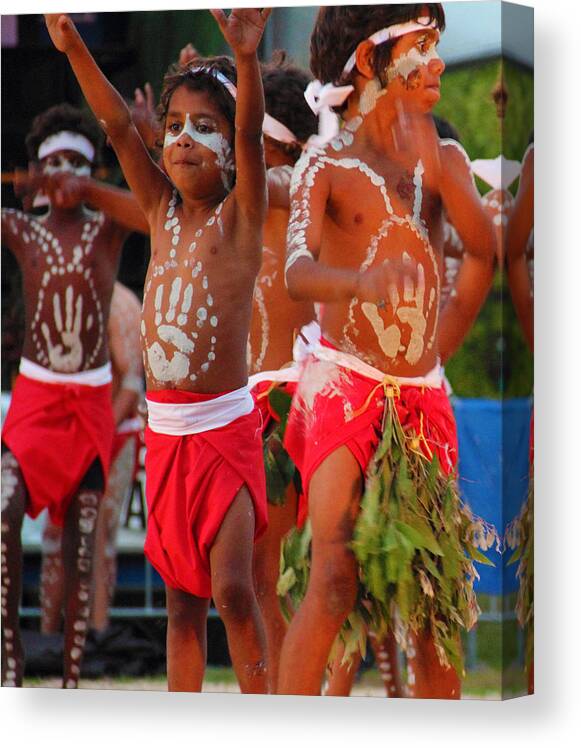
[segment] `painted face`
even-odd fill
[[[91,176],[91,164],[83,155],[75,151],[69,150],[58,150],[42,159],[40,163],[42,172],[49,175],[59,173],[69,173],[78,176]]]
[[[163,152],[163,162],[168,175],[180,192],[193,190],[198,184],[206,193],[215,187],[229,191],[232,186],[234,167],[234,158],[231,146],[232,136],[232,128],[207,92],[203,91],[192,91],[182,85],[172,94],[166,119]]]
[[[440,78],[446,66],[439,56],[437,50],[440,35],[438,29],[429,29],[411,33],[399,38],[392,51],[392,59],[385,71],[385,76],[390,92],[395,93],[398,97],[406,99],[406,103],[422,112],[430,111],[440,98]]]

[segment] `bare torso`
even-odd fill
[[[2,220],[6,241],[18,260],[23,276],[23,291],[25,306],[25,337],[22,356],[31,361],[56,372],[75,373],[100,367],[109,361],[107,330],[111,297],[118,266],[124,233],[100,213],[94,213],[82,208],[77,212],[65,214],[52,211],[40,218],[17,210],[2,210]]]
[[[421,161],[390,160],[383,154],[373,154],[353,142],[347,129],[324,150],[304,159],[295,172],[294,180],[311,186],[321,170],[328,170],[331,186],[318,261],[328,266],[363,271],[386,261],[417,268],[417,280],[402,281],[386,291],[385,307],[355,299],[325,305],[321,324],[324,337],[345,351],[390,374],[402,376],[418,376],[426,373],[435,366],[438,357],[437,332],[441,288],[443,231],[441,200],[430,185],[430,175],[425,173]],[[291,216],[291,221],[308,220],[308,214]]]
[[[250,252],[244,251],[250,244],[261,240],[260,229],[253,234],[236,238],[233,192],[207,214],[196,226],[183,231],[183,206],[178,199],[172,197],[152,233],[152,254],[145,284],[141,328],[141,337],[148,390],[176,389],[206,393],[224,392],[242,387],[247,381],[246,351],[252,308],[252,292],[258,268]]]

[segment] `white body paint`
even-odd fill
[[[231,174],[234,167],[234,163],[232,157],[232,150],[226,138],[220,132],[205,133],[199,132],[193,124],[187,112],[182,130],[175,135],[169,132],[165,133],[164,144],[164,148],[173,145],[185,135],[187,135],[194,141],[207,148],[216,154],[216,164],[220,170],[224,185],[229,191],[231,188]]]
[[[419,159],[413,172],[414,198],[412,215],[399,216],[394,213],[384,179],[365,163],[355,158],[331,158],[322,148],[314,148],[305,152],[295,167],[290,190],[291,200],[301,186],[304,191],[302,201],[292,203],[287,234],[287,251],[286,272],[299,257],[313,257],[306,243],[306,231],[311,222],[309,196],[318,172],[327,165],[343,168],[349,170],[354,169],[365,175],[381,194],[385,206],[386,218],[371,238],[366,257],[358,271],[363,272],[370,268],[376,257],[380,241],[386,237],[391,225],[407,226],[422,242],[436,279],[437,287],[432,289],[425,310],[425,268],[420,264],[418,268],[418,286],[414,289],[407,283],[404,293],[403,303],[409,306],[399,306],[399,294],[392,289],[388,289],[394,313],[401,322],[412,328],[408,348],[403,350],[406,361],[412,366],[419,361],[424,351],[433,348],[437,327],[437,315],[432,334],[428,341],[424,339],[428,315],[440,293],[440,277],[437,259],[430,244],[426,228],[421,218],[424,167]],[[376,304],[366,303],[361,305],[362,311],[376,334],[380,348],[388,358],[395,359],[401,351],[401,331],[398,325],[392,324],[386,328]],[[360,100],[360,111],[363,116],[374,108],[379,97],[386,92],[376,78],[367,83]],[[363,117],[359,116],[349,122],[337,137],[329,143],[329,149],[338,153],[353,141],[353,135],[363,122]],[[349,306],[347,322],[343,330],[344,343],[354,354],[359,352],[349,334],[359,335],[355,322],[354,311],[360,300],[354,297]],[[422,64],[427,64],[433,55],[423,55],[416,49]],[[417,59],[413,54],[406,56],[408,60]],[[407,70],[407,63],[403,61],[403,71]]]
[[[200,289],[196,291],[193,283],[179,275],[175,277],[175,269],[178,265],[176,253],[182,238],[182,227],[176,211],[178,192],[174,192],[169,202],[164,229],[172,234],[172,247],[169,260],[152,265],[151,275],[146,284],[143,304],[154,287],[154,334],[148,331],[143,320],[141,326],[146,362],[153,377],[156,381],[177,383],[189,377],[190,381],[195,381],[201,372],[207,373],[211,362],[216,360],[215,347],[218,339],[212,336],[206,357],[197,371],[191,372],[191,355],[196,351],[199,332],[192,330],[194,326],[200,332],[208,324],[213,328],[218,328],[218,317],[208,311],[213,307],[214,299],[209,286],[209,279],[203,272],[203,262],[194,258],[199,240],[205,229],[198,229],[195,233],[195,240],[190,242],[186,257],[180,260],[184,268],[190,268],[191,279],[195,281],[201,274]],[[206,223],[205,228],[216,225],[223,207],[222,201]],[[174,272],[174,276],[168,290],[165,282],[159,279],[171,268]],[[169,359],[161,343],[172,346],[174,350]],[[200,304],[192,315],[194,302]]]
[[[45,218],[38,218],[19,212],[19,217],[29,228],[21,233],[40,247],[42,260],[46,263],[30,328],[38,362],[56,371],[70,373],[91,368],[100,352],[104,342],[104,315],[93,277],[92,259],[94,242],[104,222],[104,217],[102,213],[88,214],[83,228],[79,244],[74,247],[71,262],[66,262],[61,242],[45,225]],[[57,276],[71,275],[74,279],[74,285],[80,289],[75,299],[72,282],[66,289],[64,301],[58,293],[48,294],[50,282]],[[54,341],[47,322],[40,323],[45,303],[52,305],[56,338]],[[91,351],[84,350],[81,338],[84,331],[90,331],[95,323],[97,327],[96,341]],[[96,313],[83,316],[83,309],[87,309],[90,298]]]

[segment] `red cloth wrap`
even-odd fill
[[[69,504],[81,481],[96,458],[100,460],[106,484],[109,470],[112,445],[115,428],[112,409],[112,394],[111,383],[95,387],[78,384],[45,383],[19,374],[14,384],[10,406],[2,432],[2,440],[15,457],[22,472],[28,493],[26,512],[33,518],[47,507],[52,523],[62,527]]]
[[[380,441],[385,398],[383,387],[378,387],[378,382],[346,368],[327,364],[334,369],[331,387],[323,386],[322,392],[315,394],[311,408],[303,397],[303,378],[299,383],[291,408],[284,441],[284,445],[301,474],[303,489],[298,515],[298,526],[302,526],[308,514],[308,490],[312,474],[329,455],[341,446],[347,446],[357,461],[364,476]],[[396,401],[397,412],[404,431],[410,435],[422,432],[432,450],[437,453],[443,472],[447,474],[455,467],[457,460],[457,436],[454,415],[445,389],[403,385]],[[349,415],[363,407],[372,391],[377,388],[366,409],[351,419]],[[305,365],[304,377],[309,378],[309,367],[318,360],[311,354]],[[427,447],[422,443],[422,451],[429,457]]]
[[[168,586],[205,599],[211,597],[210,550],[231,504],[242,487],[246,485],[254,505],[255,517],[255,540],[265,531],[267,522],[267,506],[262,446],[260,417],[257,408],[224,427],[186,436],[161,435],[146,427],[145,434],[146,452],[145,465],[148,514],[145,553],[148,559]],[[165,390],[147,393],[148,400],[169,403],[196,403],[219,396],[178,391]]]

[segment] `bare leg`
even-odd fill
[[[262,618],[253,583],[253,559],[255,518],[253,504],[245,485],[233,501],[226,515],[210,552],[213,597],[218,611],[225,625],[231,659],[242,693],[267,693],[266,640]]]
[[[180,590],[174,589],[166,586],[166,597],[168,617],[167,640],[167,659],[168,691],[201,692],[207,654],[207,643],[206,630],[209,599],[196,597]]]
[[[65,615],[64,638],[64,665],[63,688],[77,688],[89,621],[95,533],[99,502],[102,498],[103,482],[100,464],[96,460],[86,475],[81,487],[73,499],[66,515],[63,536],[62,554],[65,571]]]
[[[116,558],[116,539],[123,502],[130,488],[133,472],[136,444],[134,439],[129,439],[120,451],[111,467],[107,484],[98,513],[95,545],[93,599],[91,619],[92,627],[100,631],[105,630],[109,624],[109,607],[113,599],[115,589],[117,569]]]
[[[52,634],[57,633],[61,630],[64,596],[64,575],[62,561],[62,528],[52,523],[47,516],[42,537],[42,558],[40,586],[41,621],[41,632],[45,634]]]
[[[394,634],[390,631],[384,638],[378,640],[375,635],[370,633],[370,642],[374,652],[377,665],[381,677],[384,684],[387,696],[393,698],[402,698],[403,692],[398,657],[398,649]]]
[[[26,503],[26,490],[21,471],[15,457],[7,450],[1,457],[1,480],[2,484],[1,555],[2,586],[1,593],[2,635],[2,686],[21,686],[24,672],[24,654],[20,633],[19,616],[22,582],[22,556],[21,531]]]
[[[344,653],[344,647],[341,643],[337,656],[329,669],[329,677],[326,689],[324,693],[325,696],[349,696],[362,658],[359,652],[354,653],[345,664],[341,664]]]
[[[284,506],[268,505],[269,524],[266,532],[256,544],[255,548],[254,569],[256,593],[264,621],[267,641],[269,679],[269,691],[274,693],[278,679],[278,670],[281,648],[287,628],[286,622],[281,612],[276,587],[279,574],[281,541],[296,522],[297,498],[295,487],[291,484],[287,492]]]
[[[331,646],[346,617],[354,607],[357,588],[357,569],[355,557],[346,544],[351,540],[362,490],[362,478],[358,463],[346,447],[341,447],[329,456],[319,467],[311,479],[309,494],[309,503],[313,537],[311,573],[306,596],[291,623],[282,649],[278,692],[285,694],[320,694],[321,684]]]
[[[426,631],[419,635],[412,635],[411,644],[408,648],[408,695],[413,698],[428,699],[460,699],[461,693],[461,683],[456,671],[453,667],[446,668],[440,664],[431,634]]]

